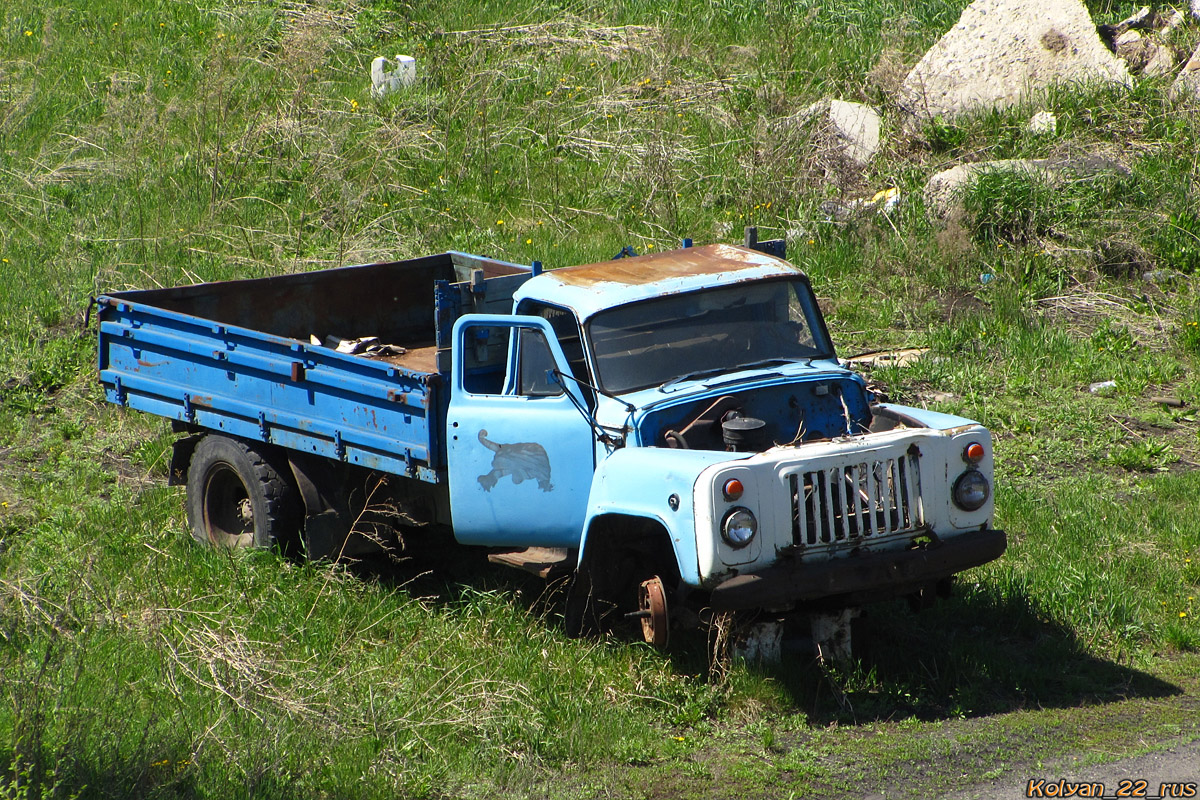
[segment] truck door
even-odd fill
[[[540,317],[503,315],[465,315],[456,322],[453,334],[452,386],[446,425],[451,512],[456,539],[468,545],[573,547],[578,546],[594,471],[595,448],[592,428],[575,404],[586,407],[574,380],[552,381],[546,374],[552,369],[570,375],[568,364],[548,322]]]

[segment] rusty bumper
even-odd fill
[[[740,575],[723,581],[712,590],[710,604],[714,610],[739,610],[755,608],[775,608],[836,598],[850,598],[862,602],[903,595],[972,567],[986,563],[999,557],[1006,549],[1006,534],[998,530],[984,530],[959,535],[923,549],[865,554],[818,563],[800,563],[780,564],[755,573]]]

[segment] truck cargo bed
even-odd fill
[[[447,400],[442,378],[450,368],[450,332],[456,318],[467,312],[510,312],[512,292],[534,273],[532,268],[454,252],[408,260],[257,279],[105,294],[97,300],[100,327],[99,354],[100,377],[110,401],[187,424],[432,482],[444,479],[445,443],[440,433]],[[338,352],[326,343],[370,336],[406,352],[376,357]]]

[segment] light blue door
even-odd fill
[[[549,370],[569,374],[567,362],[548,322],[541,317],[501,315],[466,315],[456,322],[453,335],[452,390],[447,419],[447,447],[452,521],[456,538],[463,543],[497,546],[578,546],[594,469],[595,448],[592,427],[580,408],[587,408],[577,386],[571,379],[556,382],[548,378]]]

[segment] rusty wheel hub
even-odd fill
[[[668,640],[668,611],[665,588],[660,578],[656,576],[641,583],[639,590],[639,616],[645,641],[659,650],[665,650]]]

